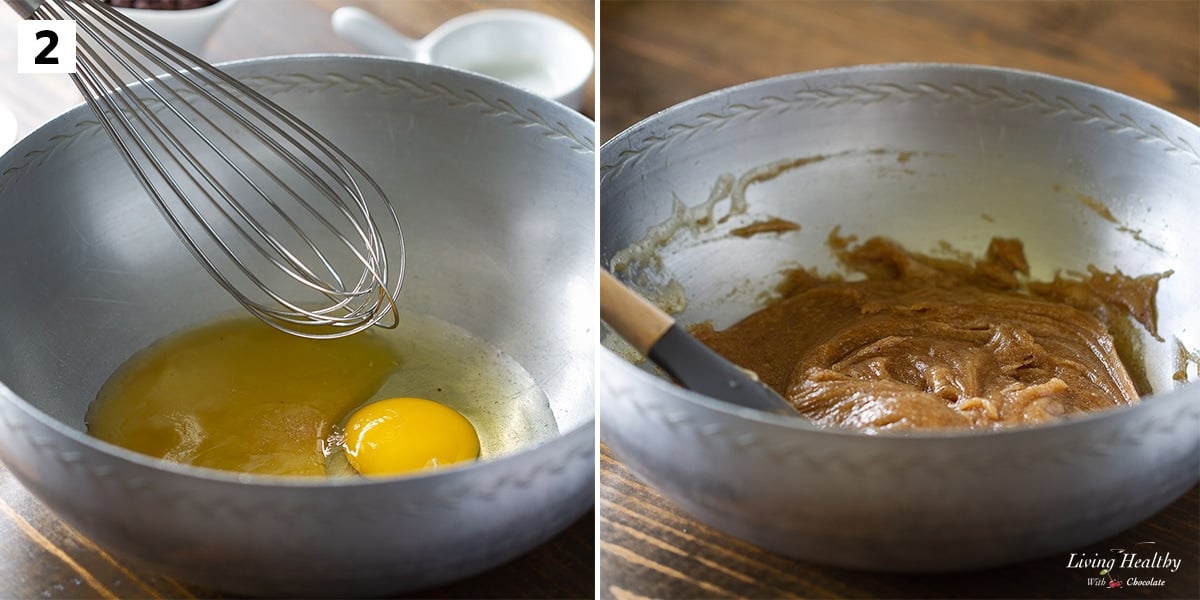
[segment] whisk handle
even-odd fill
[[[26,19],[33,15],[37,8],[42,4],[43,0],[4,0],[21,18]]]

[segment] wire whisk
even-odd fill
[[[309,338],[345,337],[376,325],[394,327],[398,318],[396,300],[404,275],[404,241],[397,212],[377,183],[356,163],[321,134],[256,91],[145,28],[98,0],[5,0],[27,19],[72,19],[78,24],[77,72],[71,76],[116,147],[176,234],[208,273],[253,315],[279,330]]]

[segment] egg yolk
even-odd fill
[[[371,403],[354,412],[346,422],[344,451],[350,464],[361,474],[367,476],[387,476],[438,468],[457,463],[476,459],[480,452],[479,438],[472,424],[458,412],[439,403],[419,398],[392,398]]]

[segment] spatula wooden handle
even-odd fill
[[[628,288],[603,268],[600,272],[600,294],[601,318],[620,335],[642,354],[647,355],[656,342],[661,338],[674,323],[675,319]]]
[[[675,324],[673,318],[625,286],[609,273],[601,269],[600,274],[601,318],[636,349],[652,361],[683,386],[706,395],[735,404],[779,414],[796,415],[794,407],[750,373],[723,358]]]

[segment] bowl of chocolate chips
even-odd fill
[[[109,4],[130,18],[190,52],[200,54],[211,34],[226,17],[238,0],[104,0]]]

